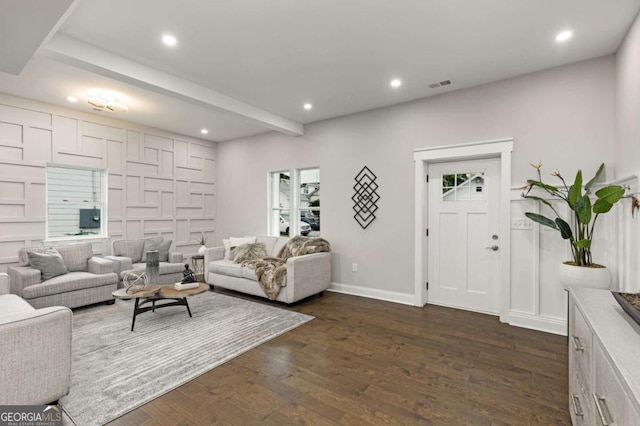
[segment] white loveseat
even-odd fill
[[[290,304],[315,294],[321,293],[330,287],[331,281],[331,252],[324,252],[288,258],[286,266],[287,272],[283,286],[275,300]],[[260,286],[254,270],[250,267],[236,263],[231,259],[225,259],[225,247],[208,248],[205,254],[205,281],[210,285],[240,292],[256,296],[267,297]],[[267,236],[257,236],[256,242],[265,244],[269,256],[276,257],[289,238]]]

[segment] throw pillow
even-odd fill
[[[234,251],[237,246],[244,244],[251,244],[256,243],[257,237],[253,236],[254,237],[230,237],[229,241],[230,253],[229,258],[230,260],[235,258],[235,256]]]
[[[224,259],[226,260],[230,260],[230,243],[229,239],[223,239],[222,242],[223,242],[224,250]]]
[[[168,258],[169,250],[173,240],[163,241],[156,239],[149,239],[145,240],[141,262],[146,262],[146,253],[149,251],[155,250],[159,251],[159,262],[167,262]]]
[[[48,280],[57,276],[67,274],[67,270],[62,257],[55,249],[51,248],[45,253],[28,252],[29,262],[32,267],[41,271],[41,280],[44,281]]]
[[[168,240],[161,243],[158,249],[159,251],[159,258],[160,262],[168,262],[169,258],[169,252],[172,242],[172,240]]]
[[[31,252],[42,253],[46,253],[47,251],[50,247],[26,247],[21,249],[20,249],[18,253],[19,261],[19,265],[22,266],[30,266],[29,264],[29,260],[28,253]]]
[[[235,250],[234,263],[245,263],[254,260],[258,260],[263,258],[267,256],[266,245],[263,243],[253,243],[249,244],[243,244],[236,247]]]

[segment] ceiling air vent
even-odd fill
[[[449,85],[453,84],[451,80],[444,80],[439,82],[430,84],[429,83],[428,87],[433,89]]]

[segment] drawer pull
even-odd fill
[[[593,396],[600,421],[602,426],[611,426],[613,423],[608,409],[606,403],[605,398],[599,397],[593,392]]]
[[[573,339],[574,349],[577,351],[584,351],[585,348],[582,345],[578,336],[572,335]]]
[[[571,394],[571,398],[574,414],[581,417],[584,415],[580,402],[579,397],[577,394]]]

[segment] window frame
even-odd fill
[[[282,211],[288,211],[291,218],[291,188],[292,170],[278,170],[276,171],[271,171],[267,173],[267,198],[268,207],[267,211],[268,235],[280,237],[280,218]],[[290,190],[290,204],[289,209],[278,206],[276,208],[273,204],[274,201],[275,183],[277,177],[279,183],[280,175],[284,173],[289,173],[290,185],[289,192]],[[290,223],[290,236],[292,231]]]
[[[312,167],[296,168],[271,171],[267,172],[267,211],[268,235],[280,237],[279,217],[282,211],[289,211],[289,238],[300,234],[301,231],[300,226],[300,211],[306,211],[319,212],[321,207],[300,207],[300,200],[301,171],[309,170],[313,170],[317,169],[319,175],[320,171],[320,166],[310,166]],[[289,190],[289,208],[274,207],[273,202],[274,202],[275,180],[283,173],[288,173],[290,181]],[[278,221],[274,216],[275,212],[278,212]],[[292,218],[297,219],[292,221]]]
[[[295,169],[296,175],[296,184],[295,188],[296,198],[294,204],[296,208],[296,217],[298,217],[298,222],[297,226],[299,227],[299,222],[302,221],[300,214],[303,211],[320,212],[321,207],[310,207],[312,206],[305,207],[301,207],[300,195],[301,183],[301,172],[309,170],[318,170],[318,184],[320,185],[320,166],[314,166],[312,167],[307,167],[303,168]],[[297,236],[300,232],[299,228],[296,234]],[[320,230],[317,232],[321,232]],[[313,227],[312,230],[313,233]]]
[[[106,168],[90,167],[56,163],[47,163],[45,171],[45,243],[50,242],[75,241],[80,240],[108,240],[108,173]],[[66,204],[59,202],[54,202],[50,201],[49,186],[50,186],[49,177],[49,168],[56,168],[78,170],[82,170],[100,173],[100,201],[91,203],[93,206],[98,205],[100,210],[100,230],[99,234],[83,235],[50,236],[50,214],[49,210],[50,206],[55,205],[61,206]]]

